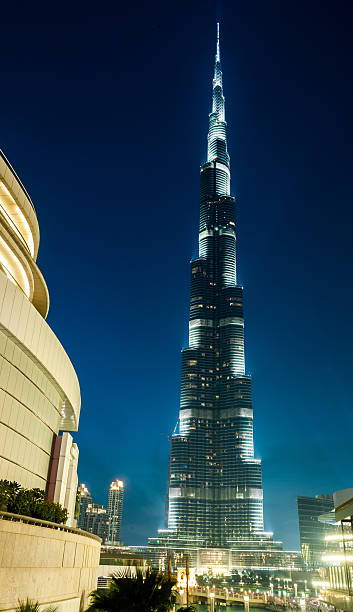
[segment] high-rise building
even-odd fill
[[[85,515],[82,529],[86,531],[94,534],[98,536],[102,539],[102,544],[104,544],[108,537],[109,529],[109,519],[108,515],[107,510],[103,505],[90,502],[85,511]]]
[[[49,305],[49,295],[46,283],[36,263],[39,245],[39,228],[35,208],[24,186],[4,154],[0,152],[0,386],[0,479],[16,481],[25,488],[39,488],[46,491],[49,499],[62,504],[68,509],[68,525],[73,522],[77,485],[78,448],[68,431],[76,431],[78,427],[81,401],[78,379],[69,358],[60,342],[46,321]],[[59,430],[66,432],[59,436]]]
[[[326,494],[311,497],[297,496],[300,542],[302,555],[305,565],[310,568],[319,567],[323,565],[323,555],[329,547],[330,543],[325,540],[326,536],[336,533],[336,526],[330,524],[321,520],[320,517],[332,511],[334,507],[334,499],[332,495]]]
[[[80,483],[78,488],[78,492],[80,497],[79,508],[79,514],[77,523],[77,527],[85,530],[85,524],[86,516],[85,516],[88,505],[93,503],[92,497],[87,487],[84,483]]]
[[[112,482],[109,489],[108,500],[109,531],[108,540],[110,544],[120,544],[120,532],[121,528],[123,504],[124,490],[124,482],[118,479]]]
[[[212,92],[212,110],[209,116],[207,159],[200,169],[200,201],[199,256],[191,262],[191,291],[189,325],[189,346],[182,351],[182,370],[179,426],[171,438],[166,517],[169,536],[179,542],[192,542],[204,547],[240,547],[271,538],[264,531],[262,473],[260,460],[254,457],[251,379],[245,369],[244,338],[243,289],[237,282],[236,269],[236,245],[235,200],[230,191],[230,158],[228,153],[219,38],[219,26],[217,26],[217,41]]]

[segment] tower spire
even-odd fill
[[[225,102],[223,93],[222,72],[221,67],[220,50],[219,23],[217,23],[217,39],[214,72],[212,87],[212,111],[209,116],[208,149],[207,161],[218,161],[224,163],[229,167],[229,156],[227,151],[226,134],[225,109]]]
[[[216,58],[216,62],[220,62],[220,49],[219,32],[219,22],[217,22],[217,45]]]

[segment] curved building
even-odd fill
[[[28,488],[36,487],[47,490],[50,498],[66,506],[72,514],[73,508],[72,492],[77,486],[76,470],[78,451],[69,434],[58,436],[59,430],[77,431],[80,412],[80,389],[75,371],[63,347],[45,320],[49,306],[49,295],[45,281],[36,263],[39,244],[39,227],[34,206],[25,188],[4,155],[0,151],[0,479],[14,480]]]

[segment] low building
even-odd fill
[[[120,577],[135,577],[137,570],[145,571],[147,567],[147,564],[143,554],[135,552],[130,547],[108,546],[102,546],[100,558],[100,563],[98,571],[98,588],[108,588],[112,575]]]
[[[186,557],[190,560],[190,567],[195,568],[197,573],[213,573],[217,574],[228,573],[234,570],[241,570],[245,569],[267,571],[298,570],[302,569],[302,559],[300,551],[286,551],[279,549],[239,549],[209,548],[193,547],[187,546],[183,547],[156,545],[149,544],[148,546],[130,546],[130,550],[143,555],[148,565],[161,571],[166,571],[168,567],[168,560],[171,556],[173,570],[177,571],[177,567],[185,565]]]
[[[324,563],[328,565],[327,578],[326,585],[322,592],[322,596],[326,602],[332,605],[337,609],[347,612],[353,612],[353,488],[334,492],[334,508],[333,515],[338,528],[336,533],[326,536],[327,541],[336,546],[336,550],[327,552],[323,557]]]

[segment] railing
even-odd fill
[[[54,523],[48,521],[27,516],[0,511],[0,519],[14,522],[18,522],[47,528],[79,535],[93,539],[101,543],[101,538],[96,535],[82,530],[77,528],[73,528],[63,524]]]
[[[262,593],[253,593],[232,591],[229,589],[216,587],[212,588],[205,586],[195,586],[189,588],[189,594],[209,597],[209,593],[213,591],[215,599],[235,600],[242,601],[244,600],[244,595],[248,595],[250,601],[258,601],[267,602],[267,598],[266,594]]]

